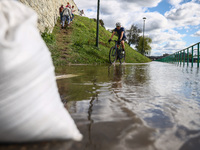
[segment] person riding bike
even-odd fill
[[[113,32],[110,39],[108,40],[109,44],[112,39],[115,33],[117,32],[118,36],[119,45],[121,43],[123,51],[124,54],[125,52],[124,53],[125,49],[125,44],[124,43],[126,39],[125,30],[122,26],[121,28],[121,24],[122,23],[118,22],[116,23],[116,27]]]

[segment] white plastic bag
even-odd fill
[[[78,130],[74,122],[60,100],[55,78],[54,69],[51,58],[50,53],[42,39],[37,28],[37,15],[33,10],[16,1],[1,0],[0,3],[0,142],[21,142],[56,139],[68,139],[81,140],[82,136]]]

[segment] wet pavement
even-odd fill
[[[84,137],[81,142],[65,141],[56,141],[35,143],[10,145],[0,145],[0,150],[33,150],[37,149],[44,150],[198,150],[200,146],[200,73],[198,68],[185,67],[177,65],[155,62],[144,64],[132,64],[109,66],[100,66],[88,65],[70,66],[56,69],[57,75],[68,74],[77,75],[71,78],[61,79],[57,81],[61,98],[66,108],[70,113]]]

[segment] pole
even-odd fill
[[[183,66],[185,66],[185,49],[184,51],[183,55],[184,53],[183,64],[184,62]]]
[[[189,48],[187,48],[187,66],[189,66]]]
[[[198,43],[197,50],[198,51],[197,54],[198,59],[197,60],[197,66],[199,69],[200,56],[199,57],[200,53],[200,43]]]
[[[192,66],[193,68],[194,58],[193,60],[194,54],[194,49],[192,45]]]
[[[144,22],[143,23],[143,41],[142,52],[143,56],[145,52],[144,49],[144,37],[145,25],[145,21],[146,17],[143,17]]]
[[[100,0],[98,0],[97,7],[97,23],[96,36],[96,45],[98,49],[99,46],[99,12],[100,4]]]

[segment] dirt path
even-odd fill
[[[72,30],[71,23],[70,26],[66,27],[63,29],[61,29],[61,26],[59,20],[56,26],[56,31],[54,32],[56,32],[55,36],[56,34],[56,39],[57,51],[61,52],[60,53],[60,59],[65,61],[69,60],[67,59],[70,58],[70,50],[71,52],[70,44],[72,44],[71,38]]]

